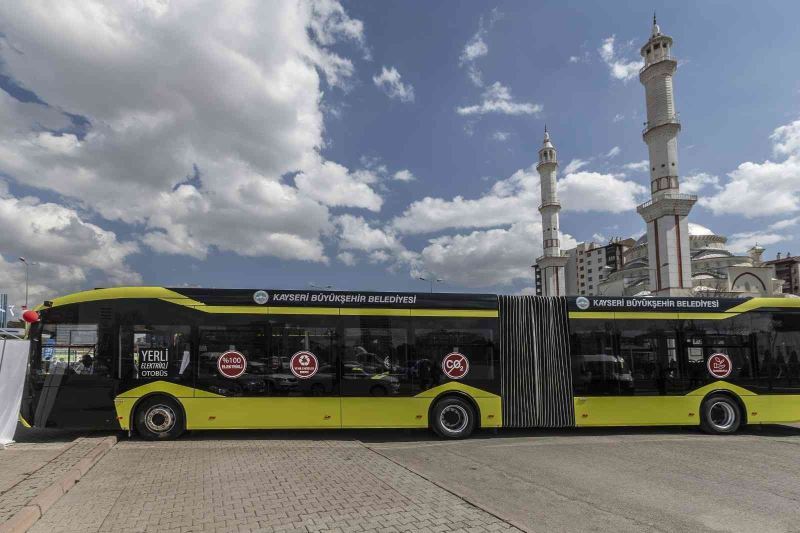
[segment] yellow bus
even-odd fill
[[[46,301],[38,309],[40,320],[30,326],[31,352],[21,413],[24,420],[40,427],[112,428],[135,433],[146,439],[174,439],[187,430],[267,428],[430,428],[444,438],[465,438],[478,428],[667,425],[699,426],[711,433],[732,433],[745,424],[800,422],[800,298],[721,299],[597,297],[550,298],[485,294],[456,294],[139,287],[122,287],[86,291]]]

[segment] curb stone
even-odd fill
[[[110,436],[103,439],[91,450],[71,469],[59,477],[51,484],[42,490],[21,509],[6,521],[0,524],[0,533],[24,533],[33,526],[50,507],[54,504],[80,480],[117,442],[117,437]],[[60,450],[59,454],[71,448],[71,445],[64,450]],[[56,459],[57,455],[51,459]]]

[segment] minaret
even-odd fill
[[[672,38],[661,33],[654,14],[652,32],[649,40],[640,50],[645,62],[639,77],[646,91],[647,122],[643,134],[644,142],[648,145],[650,165],[651,199],[638,207],[637,211],[645,220],[647,227],[649,273],[651,293],[661,296],[691,296],[692,281],[687,216],[697,199],[695,195],[679,194],[677,135],[681,128],[675,109],[673,91],[673,76],[677,67],[677,61],[671,54]]]
[[[543,296],[565,296],[565,279],[564,270],[569,258],[561,255],[559,236],[559,212],[561,207],[558,200],[557,191],[556,173],[558,165],[556,149],[551,142],[549,134],[545,125],[543,145],[539,152],[539,161],[536,168],[540,176],[541,202],[539,209],[542,219],[543,245],[543,255],[536,260],[536,265],[540,268]]]

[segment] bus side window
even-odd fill
[[[575,395],[616,395],[621,394],[620,381],[624,373],[622,366],[622,360],[615,353],[613,347],[613,324],[606,320],[582,319],[570,321],[570,345],[573,382],[573,390]]]
[[[425,318],[413,320],[414,334],[413,356],[409,362],[412,386],[412,392],[416,393],[451,381],[442,370],[443,359],[450,353],[456,352],[464,355],[469,363],[468,371],[462,381],[476,387],[491,390],[495,386],[494,351],[495,334],[494,321],[466,318]]]
[[[407,317],[365,317],[348,317],[343,320],[344,348],[342,359],[342,394],[346,396],[392,396],[412,393],[412,369],[408,364],[409,341],[408,336],[409,321]]]
[[[758,374],[758,384],[756,388],[759,392],[786,393],[797,394],[800,389],[800,330],[800,313],[784,311],[780,313],[762,312],[752,313],[753,331],[755,331]]]
[[[687,390],[693,390],[716,380],[709,372],[707,366],[709,358],[716,353],[725,354],[732,362],[731,374],[725,380],[750,389],[755,382],[755,369],[750,339],[751,322],[749,314],[735,315],[723,319],[709,320],[697,319],[684,321],[683,334],[687,358]]]
[[[679,394],[685,391],[684,377],[679,364],[677,338],[677,324],[668,320],[646,320],[624,319],[614,321],[619,333],[620,354],[626,365],[626,371],[632,385],[631,393],[638,395],[656,395]]]

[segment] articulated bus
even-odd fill
[[[732,433],[745,424],[800,422],[800,298],[727,299],[595,297],[557,298],[479,294],[446,294],[130,287],[89,290],[48,301],[38,308],[40,320],[29,327],[30,360],[20,417],[35,426],[115,429],[137,433],[145,439],[174,439],[186,430],[269,428],[430,428],[444,438],[466,438],[475,428],[675,425],[698,426],[710,433]]]

